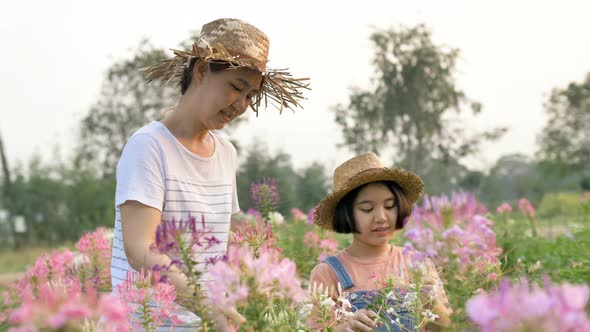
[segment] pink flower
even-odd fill
[[[118,323],[126,322],[129,313],[129,309],[125,303],[120,300],[117,296],[111,295],[107,295],[105,296],[101,296],[98,306],[98,311],[102,317],[103,315],[107,321],[112,322],[120,322]]]
[[[304,243],[310,248],[318,248],[320,240],[319,235],[314,232],[310,231],[309,231],[305,234],[304,239]]]
[[[473,272],[485,277],[493,271],[499,269],[499,262],[498,257],[502,251],[496,244],[496,235],[492,228],[494,222],[482,216],[487,210],[472,194],[464,193],[455,194],[450,199],[446,196],[438,197],[425,197],[423,206],[418,206],[414,208],[411,218],[405,227],[405,235],[408,241],[404,248],[404,254],[412,250],[417,250],[422,255],[427,255],[435,265],[446,265],[450,262],[458,263],[457,273],[465,275]]]
[[[132,314],[127,317],[132,321],[135,326],[140,326],[147,330],[155,329],[163,324],[166,319],[170,318],[174,301],[176,297],[174,286],[166,283],[162,283],[159,272],[146,272],[142,269],[139,273],[133,271],[129,271],[125,281],[117,286],[118,296],[128,305],[130,313],[148,313],[150,320],[145,320]]]
[[[500,214],[502,214],[506,212],[512,212],[512,208],[509,203],[504,202],[497,208],[497,212]]]
[[[333,251],[335,252],[338,248],[338,242],[334,240],[330,239],[322,239],[320,243],[320,248],[323,249]]]
[[[111,278],[110,270],[111,250],[111,242],[107,235],[107,229],[103,227],[99,227],[93,232],[87,233],[80,239],[76,245],[76,248],[82,253],[83,257],[81,263],[77,265],[77,269],[83,271],[86,278],[91,279],[95,282],[97,288],[103,290],[107,290],[110,288]]]
[[[468,300],[466,307],[467,313],[470,319],[475,323],[480,326],[487,326],[491,325],[494,320],[498,319],[500,314],[486,294],[480,294]]]
[[[251,224],[245,224],[238,226],[236,231],[230,234],[230,243],[237,246],[248,245],[256,253],[262,249],[271,249],[278,252],[281,252],[281,248],[276,245],[276,238],[273,233],[270,224],[265,224],[261,219]]]
[[[535,214],[535,210],[531,202],[529,201],[525,198],[520,198],[518,203],[519,207],[519,208],[524,215],[530,218],[534,218]]]
[[[468,300],[466,305],[469,318],[474,322],[481,331],[520,331],[524,330],[539,331],[587,331],[590,327],[590,323],[585,308],[588,298],[588,285],[576,286],[566,284],[559,286],[554,286],[546,279],[545,288],[532,285],[525,279],[511,286],[507,280],[502,281],[499,291],[486,294],[480,294]],[[570,307],[566,302],[573,297],[575,305]]]
[[[295,220],[298,221],[307,220],[307,215],[304,213],[298,208],[293,208],[292,207],[291,212]]]
[[[66,330],[83,325],[87,321],[98,325],[105,324],[119,331],[127,331],[129,327],[125,308],[115,301],[110,301],[110,314],[101,321],[103,309],[101,304],[108,295],[100,295],[89,283],[85,287],[86,292],[82,292],[82,286],[78,279],[73,278],[68,280],[57,280],[45,281],[35,289],[30,285],[21,290],[22,302],[10,315],[10,324],[14,329],[25,328],[30,328],[35,331],[40,330],[53,330],[62,329]]]
[[[246,212],[246,214],[252,216],[256,218],[262,218],[262,214],[257,210],[252,208],[249,208]]]
[[[302,300],[306,292],[301,288],[301,284],[297,276],[295,263],[285,258],[281,259],[275,250],[263,249],[258,252],[258,257],[255,256],[253,251],[246,245],[240,247],[232,246],[228,248],[228,259],[212,266],[209,270],[210,281],[206,285],[211,301],[218,306],[248,306],[248,299],[260,294],[271,303],[275,300],[298,301]]]

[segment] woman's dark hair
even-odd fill
[[[188,67],[184,70],[182,78],[179,84],[181,88],[181,93],[183,96],[190,85],[191,81],[192,81],[194,68],[197,63],[199,59],[197,58],[192,58]],[[231,66],[227,62],[223,62],[219,61],[220,62],[209,62],[209,70],[212,72],[219,72],[227,69]]]
[[[380,183],[386,186],[390,190],[394,197],[394,202],[397,209],[397,219],[395,229],[402,229],[404,226],[406,218],[409,217],[412,211],[412,207],[407,199],[403,189],[396,182],[390,181],[380,181],[376,182],[371,182],[358,187],[346,194],[340,201],[336,207],[332,222],[332,225],[335,232],[342,233],[358,233],[354,220],[354,201],[358,195],[358,193],[370,183]]]

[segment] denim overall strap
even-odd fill
[[[330,256],[322,261],[326,263],[331,267],[335,273],[344,291],[345,290],[349,289],[355,286],[350,276],[340,261],[336,256]]]

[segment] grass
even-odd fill
[[[16,250],[8,249],[0,251],[0,274],[12,274],[25,271],[30,266],[43,254],[51,252],[52,250],[61,249],[74,249],[74,243],[66,243],[59,246],[32,246]]]

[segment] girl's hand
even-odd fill
[[[362,309],[355,312],[353,316],[345,323],[339,325],[335,328],[335,332],[343,332],[364,331],[368,332],[372,331],[377,327],[377,323],[374,321],[379,317],[375,312],[371,310]]]

